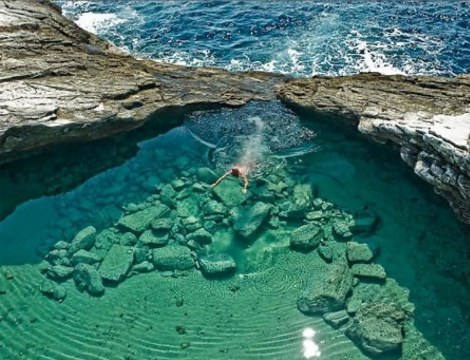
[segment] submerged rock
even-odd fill
[[[354,276],[361,277],[373,278],[382,280],[386,278],[386,272],[384,268],[380,265],[378,264],[354,264],[351,268],[351,270],[354,275]]]
[[[353,235],[350,230],[349,227],[348,223],[344,220],[335,220],[333,223],[333,230],[334,234],[335,234],[341,238],[349,238]]]
[[[96,296],[100,296],[104,294],[104,287],[102,283],[102,279],[97,270],[93,266],[86,264],[78,264],[74,270],[73,277],[77,288],[81,291],[87,291],[91,295]]]
[[[187,237],[186,237],[188,241],[192,240],[195,241],[201,245],[206,245],[211,243],[212,241],[212,234],[206,230],[204,229],[199,229],[187,235]]]
[[[298,249],[305,250],[311,250],[317,247],[320,243],[322,239],[323,234],[320,227],[310,224],[301,226],[293,230],[290,235],[290,243],[291,247]]]
[[[312,187],[307,184],[299,184],[294,187],[291,199],[291,202],[287,203],[289,204],[285,210],[287,218],[302,218],[312,209],[314,196],[312,191]]]
[[[300,295],[297,304],[300,311],[311,314],[331,312],[343,309],[345,305],[346,298],[352,288],[353,282],[353,275],[345,264],[329,265],[325,270],[314,274],[303,291]]]
[[[350,318],[348,314],[345,310],[341,310],[336,312],[325,313],[323,316],[323,320],[334,328],[337,329],[348,322]]]
[[[256,232],[262,225],[271,211],[272,206],[261,202],[256,202],[249,210],[244,212],[238,219],[235,223],[233,229],[240,235],[245,238],[247,238]]]
[[[134,259],[134,248],[126,246],[118,245],[113,245],[108,252],[100,266],[98,270],[100,275],[103,279],[111,281],[118,282],[124,279],[130,269]]]
[[[355,242],[351,241],[347,243],[347,257],[349,262],[352,263],[365,262],[369,262],[374,258],[374,254],[367,244],[362,244]]]
[[[169,240],[169,238],[168,233],[158,234],[158,235],[152,230],[145,230],[139,237],[138,242],[143,245],[154,246],[163,246],[167,244]]]
[[[353,233],[372,233],[374,230],[378,222],[378,218],[374,215],[367,212],[361,212],[355,217],[352,225],[350,228]]]
[[[152,250],[153,263],[157,269],[162,270],[186,270],[190,269],[194,267],[194,260],[191,253],[190,249],[186,247],[177,245],[170,245],[165,247]]]
[[[65,288],[64,287],[53,282],[48,280],[44,280],[41,284],[39,289],[44,295],[49,297],[60,302],[64,300],[66,298],[67,292]]]
[[[70,277],[75,269],[72,267],[64,266],[60,265],[56,265],[49,268],[46,273],[48,277],[56,281],[63,281]]]
[[[352,324],[347,330],[346,333],[351,339],[358,343],[365,352],[371,355],[376,356],[391,351],[400,349],[403,341],[403,324],[406,317],[404,312],[394,304],[376,303],[378,304],[366,304],[361,306],[357,312]]]
[[[93,247],[95,243],[96,229],[92,226],[88,226],[77,233],[72,241],[68,250],[68,255],[72,255],[79,250],[83,249],[85,250],[89,250]]]
[[[90,252],[82,249],[73,254],[71,261],[74,266],[80,263],[90,264],[90,265],[98,262],[102,260],[101,256],[100,256],[96,253]]]
[[[223,204],[229,208],[236,207],[242,204],[249,198],[250,194],[243,194],[241,185],[234,181],[222,181],[218,186],[213,189],[213,191],[216,196]]]
[[[216,174],[210,169],[206,167],[202,168],[200,168],[198,169],[196,174],[199,181],[201,181],[207,184],[213,184],[218,178]]]
[[[208,276],[215,275],[230,274],[236,270],[236,264],[233,258],[226,254],[212,254],[203,257],[199,259],[199,263],[201,268],[201,270],[204,274]]]
[[[133,270],[137,272],[149,272],[153,270],[154,270],[154,265],[148,261],[144,261],[140,263],[133,266],[132,269]]]
[[[163,204],[161,204],[121,217],[117,224],[122,227],[135,233],[139,234],[145,231],[149,226],[152,221],[157,218],[166,217],[171,211],[169,207]]]
[[[333,258],[333,251],[330,246],[326,244],[319,245],[318,252],[320,256],[325,262],[330,263],[332,262]]]

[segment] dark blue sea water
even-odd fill
[[[139,57],[192,66],[215,66],[235,70],[258,70],[291,74],[299,76],[310,76],[318,74],[341,75],[372,71],[377,71],[386,74],[426,74],[452,76],[470,72],[470,1],[447,0],[443,1],[160,1],[57,1],[63,8],[66,16],[73,18],[80,26],[109,40]]]

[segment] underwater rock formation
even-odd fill
[[[252,100],[273,100],[277,96],[288,105],[299,109],[327,115],[357,127],[365,136],[381,143],[390,143],[399,147],[401,156],[414,170],[417,175],[433,186],[438,193],[446,198],[460,219],[470,224],[470,165],[469,146],[470,124],[470,75],[464,75],[454,78],[387,76],[374,73],[332,78],[319,76],[309,79],[293,79],[280,75],[253,72],[245,73],[231,73],[222,69],[204,68],[191,68],[134,59],[112,45],[80,28],[70,20],[61,15],[60,8],[47,1],[5,0],[0,2],[1,33],[0,90],[0,163],[11,161],[56,144],[75,141],[86,141],[100,138],[138,127],[158,111],[168,108],[203,105],[240,106]]]

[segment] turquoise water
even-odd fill
[[[378,217],[379,223],[372,233],[354,233],[353,240],[380,250],[372,262],[383,266],[388,276],[385,281],[360,280],[347,300],[360,298],[365,302],[394,302],[407,311],[402,349],[385,355],[383,359],[433,359],[462,360],[470,357],[469,289],[469,228],[458,222],[446,203],[412,173],[393,151],[371,143],[329,122],[311,115],[297,116],[277,103],[255,103],[240,109],[203,110],[187,114],[165,113],[139,130],[95,143],[66,147],[17,163],[3,166],[0,173],[1,204],[0,243],[0,359],[234,359],[371,359],[344,333],[351,321],[335,330],[318,315],[305,315],[297,309],[297,299],[309,280],[321,276],[332,266],[321,258],[317,250],[297,251],[289,246],[293,231],[309,219],[281,215],[285,202],[293,199],[293,188],[300,183],[313,189],[315,199],[330,202],[322,211],[343,218],[356,217],[364,210]],[[42,273],[44,258],[58,240],[70,242],[80,230],[92,225],[100,233],[108,228],[123,233],[122,218],[162,202],[169,204],[177,223],[185,224],[191,215],[200,220],[212,235],[211,243],[198,248],[188,243],[187,225],[179,225],[168,241],[189,246],[200,260],[206,252],[228,254],[237,264],[236,272],[220,278],[207,277],[197,270],[139,272],[133,268],[117,283],[106,283],[102,297],[79,291],[72,277],[58,283],[66,292],[65,300],[57,301],[40,293],[39,288],[47,276]],[[236,142],[229,135],[214,148],[193,135],[203,133],[206,139],[221,126],[212,124],[222,121],[227,130],[236,124],[248,138],[259,130],[248,117],[257,117],[262,121],[287,121],[295,131],[282,133],[282,150],[268,136],[257,162],[258,166],[268,164],[261,173],[250,172],[249,194],[241,195],[241,182],[234,178],[223,181],[219,196],[197,175],[200,168],[210,168],[220,176],[227,167],[213,152],[218,150],[230,153],[235,146],[243,153],[248,142]],[[254,235],[247,240],[237,235],[233,211],[248,209],[259,201],[280,211],[272,214]],[[335,253],[333,264],[343,261],[347,240],[331,234],[331,224],[328,218],[321,223],[325,242]],[[305,131],[305,125],[318,136],[297,143],[291,136]],[[170,182],[176,190],[171,201],[165,200],[162,188]],[[220,197],[228,194],[244,202],[240,205],[227,206]],[[211,200],[213,207],[226,207],[221,213],[207,211]],[[313,339],[302,336],[306,328],[316,331]],[[91,252],[108,256],[95,245]],[[176,125],[162,128],[161,123]],[[148,249],[137,242],[135,247]]]
[[[322,74],[331,75],[342,75],[373,71],[389,74],[419,74],[453,76],[470,71],[470,2],[449,0],[439,1],[333,1],[318,0],[298,1],[117,1],[55,1],[63,6],[64,14],[73,19],[82,27],[109,40],[136,56],[160,61],[193,66],[216,66],[236,71],[243,70],[257,70],[303,76]]]

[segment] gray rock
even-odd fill
[[[80,263],[91,264],[89,265],[99,262],[102,258],[98,254],[84,250],[83,249],[78,251],[73,255],[71,260],[73,265],[75,266]]]
[[[118,220],[118,225],[137,234],[144,232],[149,226],[152,221],[157,218],[166,217],[171,211],[169,207],[163,204],[161,204],[121,217],[119,221]]]
[[[347,258],[350,263],[370,262],[374,258],[374,254],[367,244],[360,244],[356,242],[351,241],[347,243]]]
[[[126,246],[118,245],[113,245],[110,249],[105,257],[102,262],[98,270],[101,277],[106,280],[117,282],[121,281],[125,278],[127,274],[130,269],[134,259],[134,248]]]
[[[212,241],[212,234],[206,230],[202,228],[200,229],[187,235],[187,237],[186,237],[188,241],[191,240],[195,241],[201,245],[206,245],[211,243]]]
[[[297,303],[299,310],[305,313],[311,314],[331,312],[343,309],[345,305],[346,298],[352,288],[353,280],[353,276],[345,264],[329,265],[326,270],[315,274],[310,280],[300,296]]]
[[[53,282],[48,280],[44,280],[41,284],[39,289],[42,294],[60,302],[61,302],[66,298],[67,292],[65,288],[64,287]]]
[[[194,267],[194,260],[191,253],[190,249],[186,247],[177,245],[170,245],[165,247],[152,250],[153,263],[157,269],[162,270],[186,270],[190,269]]]
[[[102,283],[102,279],[97,270],[93,266],[86,264],[78,264],[74,270],[73,277],[77,288],[81,291],[87,291],[91,295],[96,296],[100,296],[104,294],[104,288]]]
[[[208,276],[215,275],[230,274],[236,270],[236,264],[233,258],[226,254],[210,254],[199,259],[199,263],[201,268],[201,270],[204,274]]]
[[[70,277],[72,274],[74,270],[74,268],[60,265],[56,265],[49,268],[46,273],[48,277],[56,281],[63,281]]]
[[[394,304],[375,303],[377,304],[366,304],[361,306],[356,314],[351,326],[347,329],[346,334],[354,341],[359,344],[364,351],[370,355],[374,356],[381,355],[387,352],[399,350],[403,342],[403,324],[406,317],[404,312]]]
[[[323,234],[320,227],[316,226],[317,225],[308,224],[299,227],[290,232],[290,243],[291,247],[298,249],[305,250],[311,250],[317,247],[320,243],[322,239]]]
[[[88,226],[77,233],[72,241],[68,250],[68,254],[71,255],[78,251],[82,249],[86,250],[90,250],[95,244],[96,230],[93,226]]]
[[[380,265],[378,264],[354,264],[351,268],[351,270],[354,275],[355,276],[360,277],[373,278],[382,280],[386,278],[386,272],[384,268]]]
[[[341,310],[336,312],[325,313],[323,316],[323,320],[328,324],[334,328],[337,329],[348,322],[350,318],[348,314],[345,310]]]
[[[245,238],[247,238],[254,234],[262,225],[266,219],[270,212],[272,206],[261,202],[257,202],[247,211],[242,214],[235,223],[233,229],[240,235]]]

